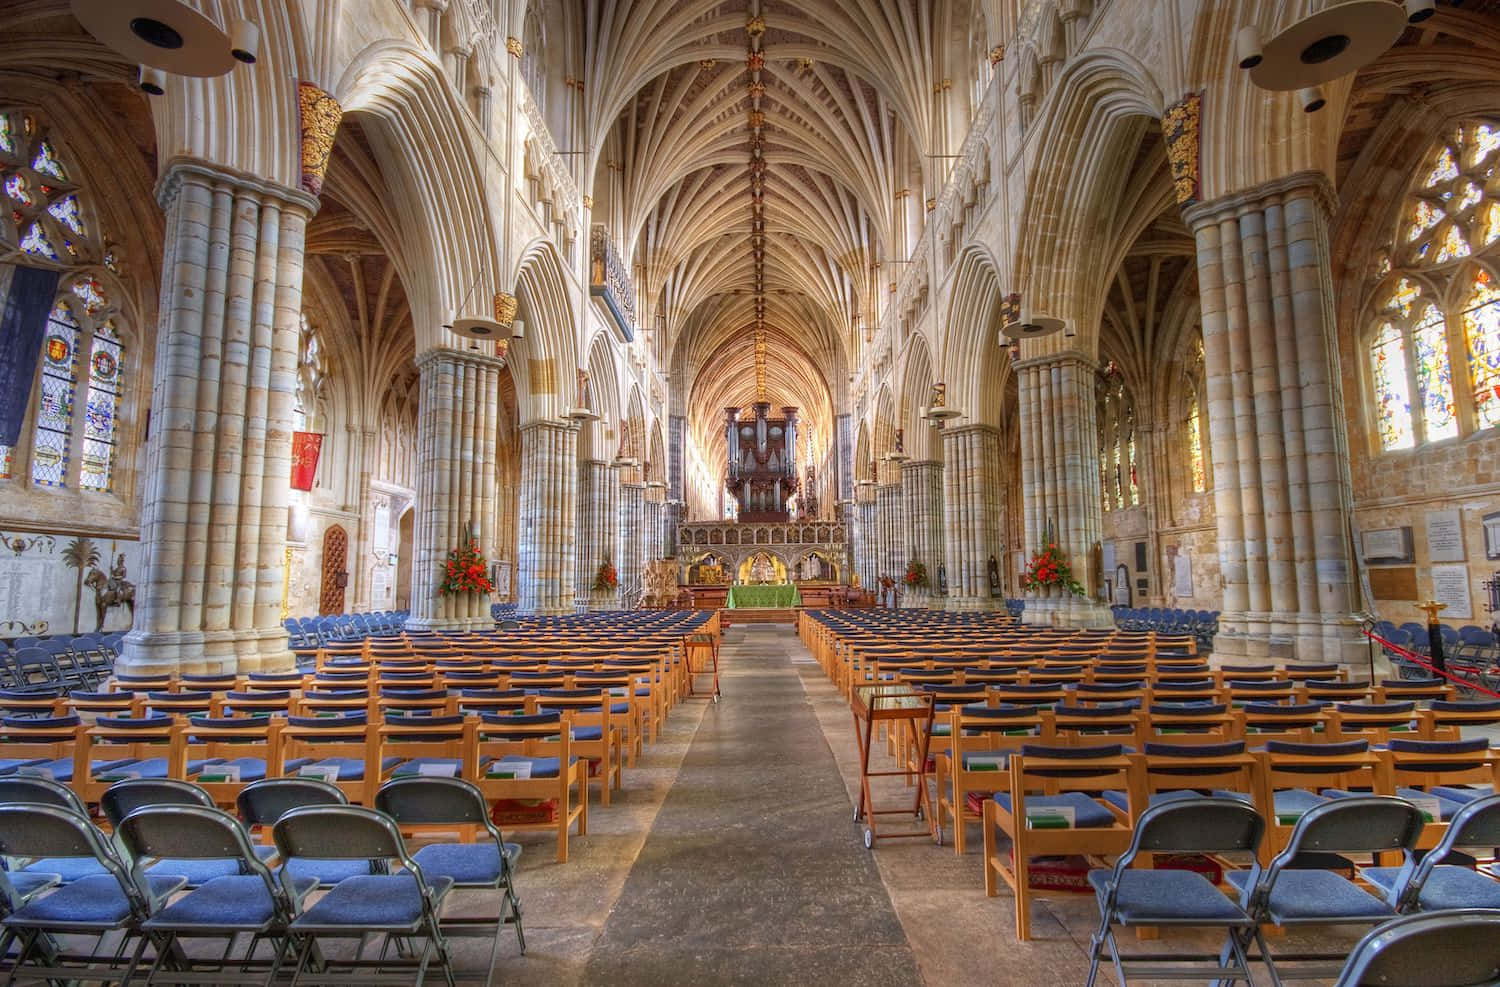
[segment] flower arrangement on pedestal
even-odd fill
[[[477,540],[471,540],[464,546],[450,551],[445,565],[443,580],[438,591],[444,595],[454,595],[462,593],[492,593],[494,588],[487,571],[487,561],[479,550]]]
[[[918,561],[913,560],[908,562],[903,578],[903,583],[910,588],[927,587],[929,583],[927,571],[925,565]]]
[[[607,557],[600,564],[593,581],[592,589],[597,592],[612,592],[618,587],[618,575],[616,569]]]
[[[1022,577],[1022,587],[1027,590],[1037,590],[1055,587],[1060,587],[1077,596],[1085,595],[1085,589],[1072,575],[1070,566],[1066,558],[1054,542],[1049,541],[1043,549],[1031,558]]]

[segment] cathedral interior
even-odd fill
[[[478,942],[428,914],[422,975],[553,983],[783,983],[825,974],[858,983],[1081,983],[1125,977],[1109,951],[1207,952],[1273,982],[1271,955],[1315,948],[1355,969],[1373,922],[1259,937],[1281,921],[1244,884],[1272,879],[1184,843],[1182,870],[1249,917],[1207,930],[1110,931],[1105,874],[1162,806],[1191,789],[1202,813],[1258,813],[1261,863],[1298,844],[1299,822],[1348,795],[1370,813],[1425,812],[1424,843],[1346,844],[1349,880],[1394,922],[1449,908],[1379,883],[1381,868],[1500,812],[1500,756],[1488,748],[1500,695],[1500,196],[1500,1],[1463,0],[12,0],[0,11],[0,448],[0,882],[36,866],[4,812],[40,799],[4,786],[37,771],[89,831],[151,842],[110,814],[109,783],[181,782],[226,826],[252,833],[241,789],[343,758],[316,781],[431,852],[382,783],[445,772],[485,796],[483,817],[526,851],[488,878],[512,911]],[[1224,718],[1188,732],[1218,759],[1215,781],[1167,784],[1154,711],[1196,696]],[[1062,823],[1025,812],[1026,764],[1094,745],[1093,788],[1046,774],[1031,801],[1060,803]],[[408,685],[456,732],[396,768]],[[1494,943],[1487,913],[1446,923],[1443,950],[1500,968]],[[64,901],[66,874],[48,885],[0,887],[0,916]],[[486,734],[500,710],[572,723],[522,738]],[[52,933],[0,944],[0,968],[53,958]],[[1500,909],[1500,879],[1468,866],[1460,905]],[[187,961],[128,923],[110,927],[158,966]],[[198,716],[260,752],[231,770]],[[253,836],[289,860],[297,826],[270,817]],[[1018,718],[1010,734],[967,720],[976,704]],[[1481,983],[1437,962],[1410,983]],[[1449,766],[1403,762],[1402,733]],[[1317,784],[1299,781],[1288,760],[1321,758]],[[309,962],[294,924],[283,975]],[[874,808],[915,799],[898,825]],[[615,689],[569,706],[558,692]],[[1284,809],[1305,788],[1318,808]]]

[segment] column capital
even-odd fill
[[[467,363],[480,367],[492,367],[498,370],[505,365],[503,360],[474,351],[466,351],[443,347],[435,347],[418,354],[413,361],[420,372],[425,372],[427,366],[439,362],[449,362],[458,364]]]
[[[1090,372],[1098,371],[1099,362],[1078,350],[1065,350],[1067,351],[1026,358],[1018,361],[1012,366],[1018,371],[1035,367],[1041,368],[1056,365],[1078,364]]]
[[[951,425],[942,430],[942,438],[945,442],[950,439],[956,439],[974,434],[991,435],[998,437],[1001,433],[997,427],[980,423],[971,423],[957,426]]]
[[[318,212],[319,198],[303,190],[286,186],[273,181],[190,156],[178,156],[169,160],[162,169],[155,190],[158,203],[163,209],[170,207],[184,184],[225,185],[302,209],[310,216]]]
[[[1304,170],[1280,177],[1253,187],[1212,200],[1193,204],[1182,211],[1183,219],[1192,231],[1249,213],[1262,210],[1268,205],[1276,204],[1292,197],[1309,196],[1317,203],[1325,220],[1333,215],[1337,206],[1337,197],[1330,179],[1320,171]]]

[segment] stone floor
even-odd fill
[[[527,919],[528,954],[518,957],[513,939],[504,940],[494,978],[529,984],[752,984],[807,983],[975,985],[1082,985],[1087,971],[1087,943],[1098,914],[1090,897],[1052,898],[1035,905],[1032,942],[1015,941],[1013,899],[1007,891],[992,899],[983,895],[979,827],[971,827],[967,855],[922,838],[884,843],[871,853],[851,815],[858,788],[857,746],[848,707],[788,626],[752,625],[728,629],[722,654],[722,703],[688,702],[674,711],[660,740],[627,777],[627,789],[611,809],[591,812],[590,834],[573,842],[570,863],[555,864],[551,840],[528,833],[519,877]],[[456,943],[460,973],[478,973],[487,957],[472,943]],[[1145,948],[1208,946],[1209,940],[1191,933],[1176,933]],[[1272,947],[1287,950],[1301,937],[1282,937]]]

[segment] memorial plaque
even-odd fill
[[[1469,620],[1473,617],[1468,568],[1464,565],[1436,565],[1431,568],[1433,587],[1432,600],[1448,605],[1440,612],[1439,619],[1447,623],[1455,619]]]
[[[1396,527],[1394,528],[1372,529],[1364,531],[1361,536],[1362,556],[1365,562],[1375,564],[1402,563],[1411,563],[1414,559],[1412,548],[1412,532],[1410,527]]]
[[[1443,562],[1461,562],[1466,560],[1460,511],[1456,509],[1428,512],[1426,518],[1429,561],[1434,563]]]
[[[1368,573],[1373,599],[1411,602],[1417,599],[1417,583],[1415,567],[1405,566],[1401,567],[1369,569]]]

